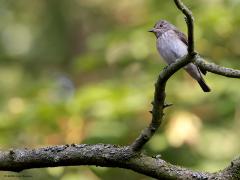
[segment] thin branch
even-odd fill
[[[207,71],[220,75],[232,78],[240,78],[240,70],[237,70],[233,69],[220,66],[213,63],[210,63],[205,60],[199,56],[197,56],[199,55],[195,56],[195,58],[194,62],[197,66],[206,71]]]
[[[200,68],[213,73],[228,77],[235,78],[239,78],[240,76],[240,71],[232,69],[219,66],[213,63],[209,63],[203,59],[198,56],[194,56],[197,57],[199,57],[195,59],[195,64],[197,64]],[[178,9],[184,14],[186,18],[186,22],[188,27],[188,53],[191,54],[195,54],[194,49],[194,18],[191,11],[180,1],[182,0],[174,0],[175,3]]]
[[[161,124],[163,117],[164,113],[163,112],[164,108],[166,108],[165,103],[165,89],[167,81],[173,74],[186,65],[194,60],[195,58],[196,53],[194,51],[194,24],[193,19],[194,19],[190,10],[179,0],[174,0],[175,3],[178,8],[179,9],[183,12],[186,17],[186,19],[188,30],[188,55],[182,58],[175,63],[174,63],[170,65],[161,72],[155,85],[155,90],[154,95],[153,106],[152,111],[150,111],[152,114],[152,119],[151,123],[147,128],[142,131],[139,137],[135,140],[131,146],[132,147],[134,151],[140,151],[142,148],[150,139],[155,133]]]
[[[184,56],[184,57],[171,64],[168,66],[161,72],[155,85],[154,99],[152,104],[153,106],[152,111],[150,111],[152,114],[152,120],[150,124],[147,128],[143,130],[139,136],[133,143],[131,146],[132,147],[134,151],[138,151],[142,149],[143,146],[147,143],[157,130],[161,124],[162,123],[163,115],[164,115],[163,110],[169,105],[166,105],[165,100],[165,95],[166,97],[165,90],[166,84],[168,80],[173,74],[186,65],[194,59],[194,57],[186,56]]]
[[[188,30],[188,53],[191,55],[195,54],[194,49],[194,18],[191,11],[180,1],[182,0],[174,0],[175,3],[178,9],[185,15],[185,19],[187,24]]]
[[[213,63],[209,63],[203,59],[198,56],[194,56],[198,58],[195,59],[195,64],[199,66],[200,68],[213,73],[224,76],[234,78],[239,78],[240,76],[240,71],[220,66]],[[182,0],[174,0],[175,3],[178,9],[186,16],[186,20],[188,28],[188,53],[190,54],[194,54],[194,18],[191,11],[180,1]]]
[[[107,167],[117,167],[132,170],[151,177],[159,179],[170,179],[187,180],[185,179],[193,180],[200,179],[204,180],[209,179],[231,179],[228,177],[240,177],[238,176],[240,165],[240,159],[233,161],[229,167],[218,173],[210,173],[193,171],[170,164],[159,158],[155,158],[147,156],[144,154],[135,152],[129,147],[119,147],[112,145],[101,144],[91,145],[82,144],[80,145],[73,144],[71,145],[64,145],[54,146],[36,149],[18,149],[7,151],[0,151],[0,171],[8,171],[19,172],[26,169],[50,167],[67,166],[93,165]]]

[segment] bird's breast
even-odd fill
[[[158,36],[157,43],[157,48],[160,54],[165,61],[169,64],[170,64],[176,61],[176,59],[180,58],[186,55],[187,53],[187,48],[186,44],[181,41],[175,33],[176,32],[171,31],[167,31],[159,37]]]

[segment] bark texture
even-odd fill
[[[8,171],[19,172],[26,169],[50,167],[67,166],[93,165],[107,167],[115,167],[133,170],[134,171],[154,178],[161,179],[197,180],[213,180],[240,179],[240,158],[232,161],[230,166],[220,172],[214,173],[201,172],[189,170],[188,169],[173,165],[165,161],[158,157],[151,157],[139,152],[133,151],[130,146],[122,147],[113,145],[101,144],[92,145],[82,144],[73,144],[69,145],[63,145],[47,147],[35,149],[19,149],[4,151],[0,151],[0,171]]]

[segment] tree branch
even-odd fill
[[[195,54],[194,49],[194,18],[191,11],[180,1],[182,0],[174,0],[175,3],[178,9],[185,15],[185,19],[187,24],[188,30],[188,54]]]
[[[237,70],[233,69],[220,66],[213,63],[210,63],[205,60],[199,56],[197,56],[199,55],[195,56],[195,58],[194,62],[197,66],[206,71],[207,71],[220,75],[232,78],[240,78],[240,70]]]
[[[67,166],[93,165],[107,167],[115,167],[129,169],[154,178],[161,179],[170,179],[187,180],[185,179],[194,180],[192,179],[201,180],[214,179],[223,180],[232,178],[236,180],[239,176],[240,162],[240,158],[232,162],[230,166],[224,170],[217,173],[210,173],[193,171],[178,166],[172,165],[159,158],[150,157],[142,153],[134,152],[129,146],[125,147],[118,147],[118,146],[102,144],[92,145],[80,144],[82,145],[71,144],[73,145],[64,145],[54,146],[36,149],[18,149],[7,151],[0,151],[0,171],[8,171],[19,172],[26,169],[50,167]]]
[[[194,19],[190,10],[179,0],[174,0],[175,3],[178,9],[179,9],[183,12],[186,17],[186,21],[188,29],[188,55],[182,58],[175,63],[171,64],[167,67],[161,72],[155,85],[154,99],[152,104],[153,106],[152,111],[150,111],[152,114],[152,120],[149,126],[141,132],[140,136],[135,140],[131,146],[132,147],[134,151],[139,151],[149,140],[154,134],[161,124],[164,113],[163,112],[164,108],[168,107],[165,103],[165,95],[166,97],[165,89],[167,81],[173,74],[186,65],[191,62],[195,59],[196,54],[194,50],[194,26],[193,19]]]
[[[157,130],[161,124],[163,117],[164,113],[163,112],[164,109],[170,105],[165,104],[165,95],[166,97],[165,90],[166,84],[168,79],[176,72],[181,68],[188,64],[189,62],[193,61],[194,57],[188,56],[186,56],[182,58],[173,63],[168,66],[161,72],[155,85],[154,99],[152,104],[153,106],[151,113],[152,113],[152,120],[150,124],[147,128],[143,130],[139,136],[133,143],[131,146],[134,151],[139,151],[149,140],[154,134]]]
[[[207,71],[220,75],[233,78],[240,78],[240,71],[228,68],[223,67],[215,64],[214,63],[210,63],[206,61],[203,59],[202,59],[199,55],[194,57],[197,57],[194,62],[199,67],[204,70]],[[194,18],[191,11],[180,1],[182,0],[174,0],[175,3],[177,7],[185,16],[188,29],[188,53],[190,54],[194,54]]]
[[[154,134],[161,124],[164,113],[163,112],[164,108],[169,107],[165,103],[165,95],[166,97],[165,89],[167,81],[173,74],[181,68],[188,64],[188,63],[193,62],[197,65],[202,69],[213,73],[229,77],[240,78],[240,71],[215,65],[214,63],[209,63],[201,58],[194,50],[194,19],[192,14],[190,10],[179,0],[174,0],[176,5],[183,13],[186,17],[186,21],[188,29],[188,55],[182,58],[175,63],[172,64],[167,67],[161,72],[155,85],[154,99],[152,104],[153,108],[151,112],[152,114],[152,120],[149,126],[141,132],[140,136],[135,140],[131,146],[135,151],[139,151],[150,139]]]

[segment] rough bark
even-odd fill
[[[236,160],[232,161],[231,165],[222,171],[216,173],[212,173],[193,171],[188,169],[173,165],[165,161],[158,157],[150,157],[142,153],[136,152],[129,146],[124,147],[102,144],[91,145],[81,144],[82,145],[73,144],[71,145],[63,145],[47,147],[36,149],[18,149],[0,152],[0,170],[7,171],[19,172],[26,169],[50,167],[67,166],[93,165],[107,167],[115,167],[133,170],[134,171],[154,178],[161,179],[198,180],[216,179],[220,180],[233,179],[239,179],[240,175],[240,158]]]

